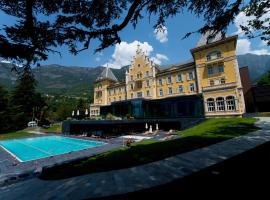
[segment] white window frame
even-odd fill
[[[194,83],[190,83],[189,86],[190,93],[191,92],[195,92],[195,84]]]
[[[217,111],[225,111],[226,109],[225,101],[224,97],[217,97],[216,99],[216,103]],[[219,98],[223,100],[218,100]]]
[[[173,93],[173,89],[174,88],[170,87],[168,89],[168,95],[172,95]]]
[[[179,85],[178,88],[178,90],[180,94],[183,93],[184,93],[184,89],[183,85]],[[181,87],[181,91],[180,89]]]
[[[233,96],[227,96],[226,99],[226,109],[229,111],[236,111],[236,98]],[[227,99],[231,97],[232,97],[232,99]]]
[[[161,87],[159,90],[159,96],[163,96],[163,89]]]
[[[207,111],[210,112],[215,112],[216,111],[215,100],[214,98],[208,98],[206,101],[207,107]]]

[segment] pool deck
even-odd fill
[[[72,152],[52,156],[31,161],[21,162],[19,161],[2,147],[0,145],[0,186],[6,185],[29,178],[34,177],[40,174],[43,168],[52,167],[61,164],[90,157],[99,154],[118,148],[123,146],[123,138],[119,137],[108,139],[103,139],[88,137],[81,137],[68,135],[68,137],[89,140],[93,140],[107,143],[107,144],[100,146]],[[162,140],[167,138],[166,132],[160,131],[157,133],[153,132],[152,134],[135,134],[138,136],[150,137],[155,140]],[[49,136],[54,134],[44,134],[40,135],[35,136],[37,137],[44,137]],[[180,136],[174,136],[175,138]],[[173,139],[172,137],[168,139]]]
[[[39,159],[30,161],[22,162],[19,161],[0,146],[0,186],[3,185],[18,181],[21,179],[29,178],[37,175],[41,172],[43,167],[50,167],[72,161],[85,158],[99,154],[119,147],[122,145],[122,140],[116,138],[114,139],[106,140],[97,139],[95,140],[105,142],[108,143],[102,146],[94,147],[82,150],[56,155],[49,157]],[[90,140],[94,140],[96,139],[90,138],[74,137],[76,138]],[[45,134],[40,137],[46,136]]]

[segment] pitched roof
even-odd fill
[[[212,43],[223,39],[224,37],[225,39],[225,34],[221,32],[219,32],[215,35],[212,35],[213,31],[207,31],[206,33],[202,35],[196,46],[197,47],[204,46],[204,45]]]
[[[109,67],[106,67],[102,72],[97,78],[96,81],[98,81],[104,79],[112,79],[110,80],[118,81],[117,79]]]

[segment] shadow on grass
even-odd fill
[[[123,148],[82,160],[69,163],[46,169],[42,172],[41,179],[50,180],[67,178],[80,175],[97,172],[127,168],[159,160],[182,153],[186,152],[203,147],[222,141],[230,138],[226,137],[217,137],[219,138],[209,137],[189,136],[187,137],[181,138],[173,140],[161,142],[156,142],[149,144],[139,144],[135,146],[131,146],[130,148]]]

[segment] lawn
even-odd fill
[[[50,133],[61,133],[62,128],[61,125],[62,124],[55,124],[50,127],[48,128],[41,128],[41,130],[40,128],[41,132]]]
[[[35,134],[27,132],[28,131],[22,130],[20,131],[13,132],[2,134],[0,134],[0,140],[10,139],[14,139],[28,137],[34,136]]]
[[[177,132],[183,137],[174,140],[164,141],[156,141],[150,140],[132,144],[131,147],[124,147],[117,149],[91,157],[90,158],[65,164],[50,168],[44,170],[40,178],[45,179],[58,179],[71,177],[89,173],[126,168],[155,161],[171,156],[189,151],[216,143],[254,131],[258,129],[254,124],[256,120],[252,118],[226,118],[224,119],[209,119],[198,125],[189,129]]]

